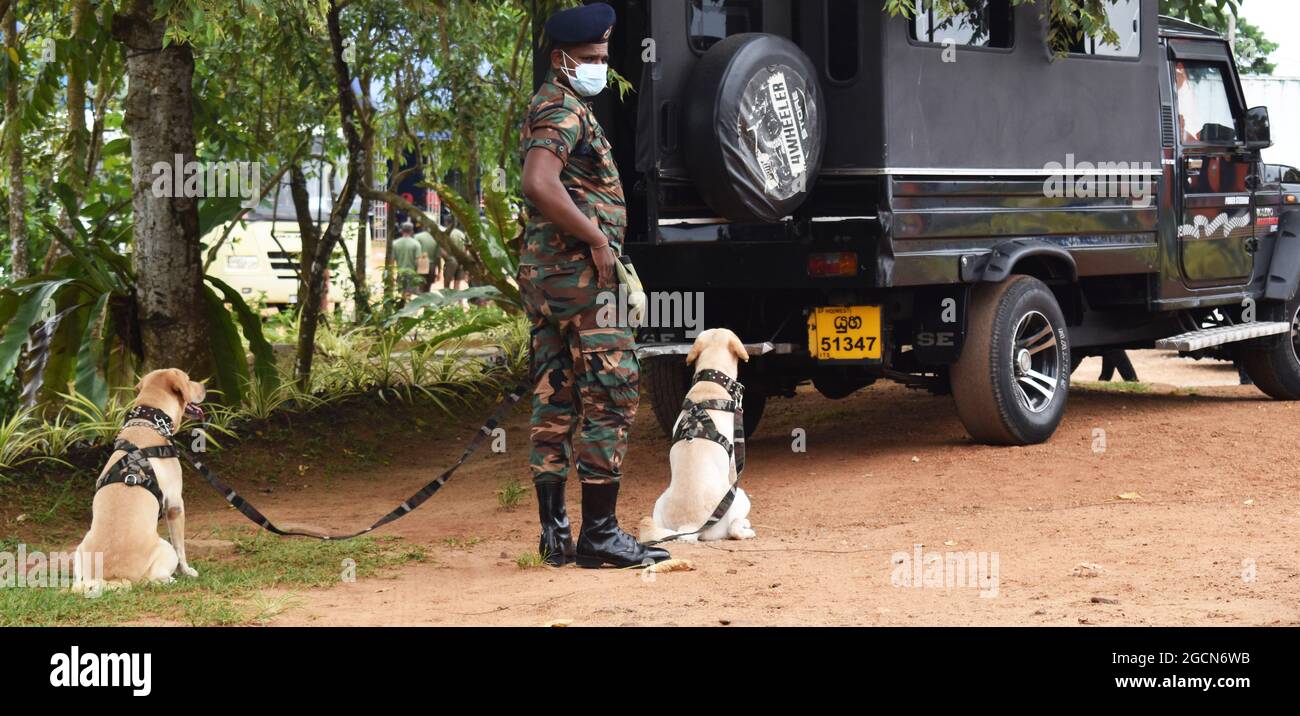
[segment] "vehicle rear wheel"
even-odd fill
[[[1071,361],[1065,320],[1055,296],[1047,286],[1035,278],[1020,275],[999,284],[982,284],[974,290],[965,347],[951,374],[954,399],[961,420],[973,438],[982,443],[1000,445],[1028,445],[1048,441],[1059,425],[1067,403]]]
[[[671,438],[673,427],[680,413],[682,404],[691,385],[693,370],[681,356],[664,356],[644,361],[642,379],[647,388],[653,412],[664,436]],[[763,414],[768,396],[761,386],[746,386],[743,405],[745,435],[750,437],[755,433]]]
[[[1292,327],[1289,339],[1278,340],[1274,347],[1265,349],[1248,349],[1242,351],[1242,359],[1248,375],[1261,390],[1274,399],[1288,401],[1300,400],[1300,296],[1287,309]]]
[[[644,361],[643,368],[643,380],[647,388],[653,412],[664,436],[671,438],[673,427],[681,410],[682,403],[689,389],[693,373],[682,356],[664,356]]]

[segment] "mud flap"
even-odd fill
[[[1288,211],[1281,218],[1279,230],[1268,274],[1264,299],[1272,301],[1277,301],[1288,305],[1295,296],[1300,285],[1300,211]]]
[[[929,365],[945,365],[954,363],[960,358],[966,335],[967,313],[971,286],[957,285],[922,289],[915,294],[913,312],[914,317],[913,352],[918,363]]]

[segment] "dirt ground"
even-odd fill
[[[837,403],[806,390],[793,399],[773,401],[752,440],[743,484],[753,501],[754,541],[672,546],[673,556],[692,560],[696,570],[648,576],[637,571],[519,568],[515,559],[536,547],[536,514],[531,489],[515,511],[501,510],[495,492],[511,475],[527,483],[527,421],[522,409],[509,421],[506,453],[478,455],[423,509],[384,530],[429,549],[430,562],[406,567],[393,579],[365,580],[298,594],[276,625],[542,625],[557,619],[594,625],[1300,625],[1299,469],[1293,457],[1300,434],[1299,407],[1267,400],[1255,388],[1239,386],[1232,366],[1172,359],[1153,352],[1134,355],[1142,389],[1075,387],[1063,426],[1050,444],[1026,448],[993,448],[971,444],[947,399],[884,383]],[[455,458],[480,416],[468,416],[459,435],[392,436],[395,452],[381,472],[349,472],[308,488],[284,483],[268,494],[234,480],[273,519],[344,531],[371,523]],[[667,446],[644,402],[626,466],[620,517],[633,530],[668,483]],[[189,483],[189,513],[198,528],[242,523],[207,489]],[[982,581],[933,569],[933,559],[949,565],[952,554],[983,558]],[[1100,361],[1089,359],[1074,380],[1095,380]],[[570,480],[570,505],[577,527],[578,485]],[[806,434],[806,452],[792,450],[797,429]]]

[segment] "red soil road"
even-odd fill
[[[522,409],[508,422],[508,452],[476,456],[435,498],[416,513],[384,530],[428,549],[430,562],[405,566],[394,579],[370,579],[297,594],[273,625],[540,625],[556,619],[586,625],[1300,625],[1300,471],[1293,457],[1300,437],[1300,407],[1266,400],[1255,388],[1237,386],[1231,366],[1162,361],[1147,353],[1134,360],[1143,379],[1221,385],[1191,389],[1157,386],[1142,395],[1077,387],[1061,429],[1049,445],[998,449],[970,443],[949,401],[884,383],[837,403],[805,390],[794,399],[771,401],[759,432],[751,439],[744,486],[753,499],[754,541],[672,546],[673,555],[694,561],[695,571],[645,576],[636,571],[518,568],[514,558],[536,548],[536,514],[531,492],[515,512],[499,510],[494,490],[510,475],[527,482],[527,432]],[[342,531],[369,524],[455,458],[480,416],[471,416],[450,442],[399,449],[382,472],[343,475],[323,486],[248,495],[273,518]],[[997,596],[982,596],[979,586],[895,587],[893,557],[920,545],[925,553],[971,552],[997,554]],[[633,530],[669,481],[666,447],[644,402],[627,465],[619,516]],[[206,489],[190,486],[191,519],[200,527],[243,523]],[[806,430],[807,452],[792,452],[792,430]],[[571,480],[569,499],[577,526],[578,485]],[[1090,360],[1075,378],[1094,378],[1097,365]],[[480,540],[465,548],[448,540]]]

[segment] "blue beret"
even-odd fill
[[[616,12],[609,4],[598,2],[557,12],[548,19],[545,26],[546,33],[552,42],[563,44],[583,44],[608,42],[611,31],[617,20]]]

